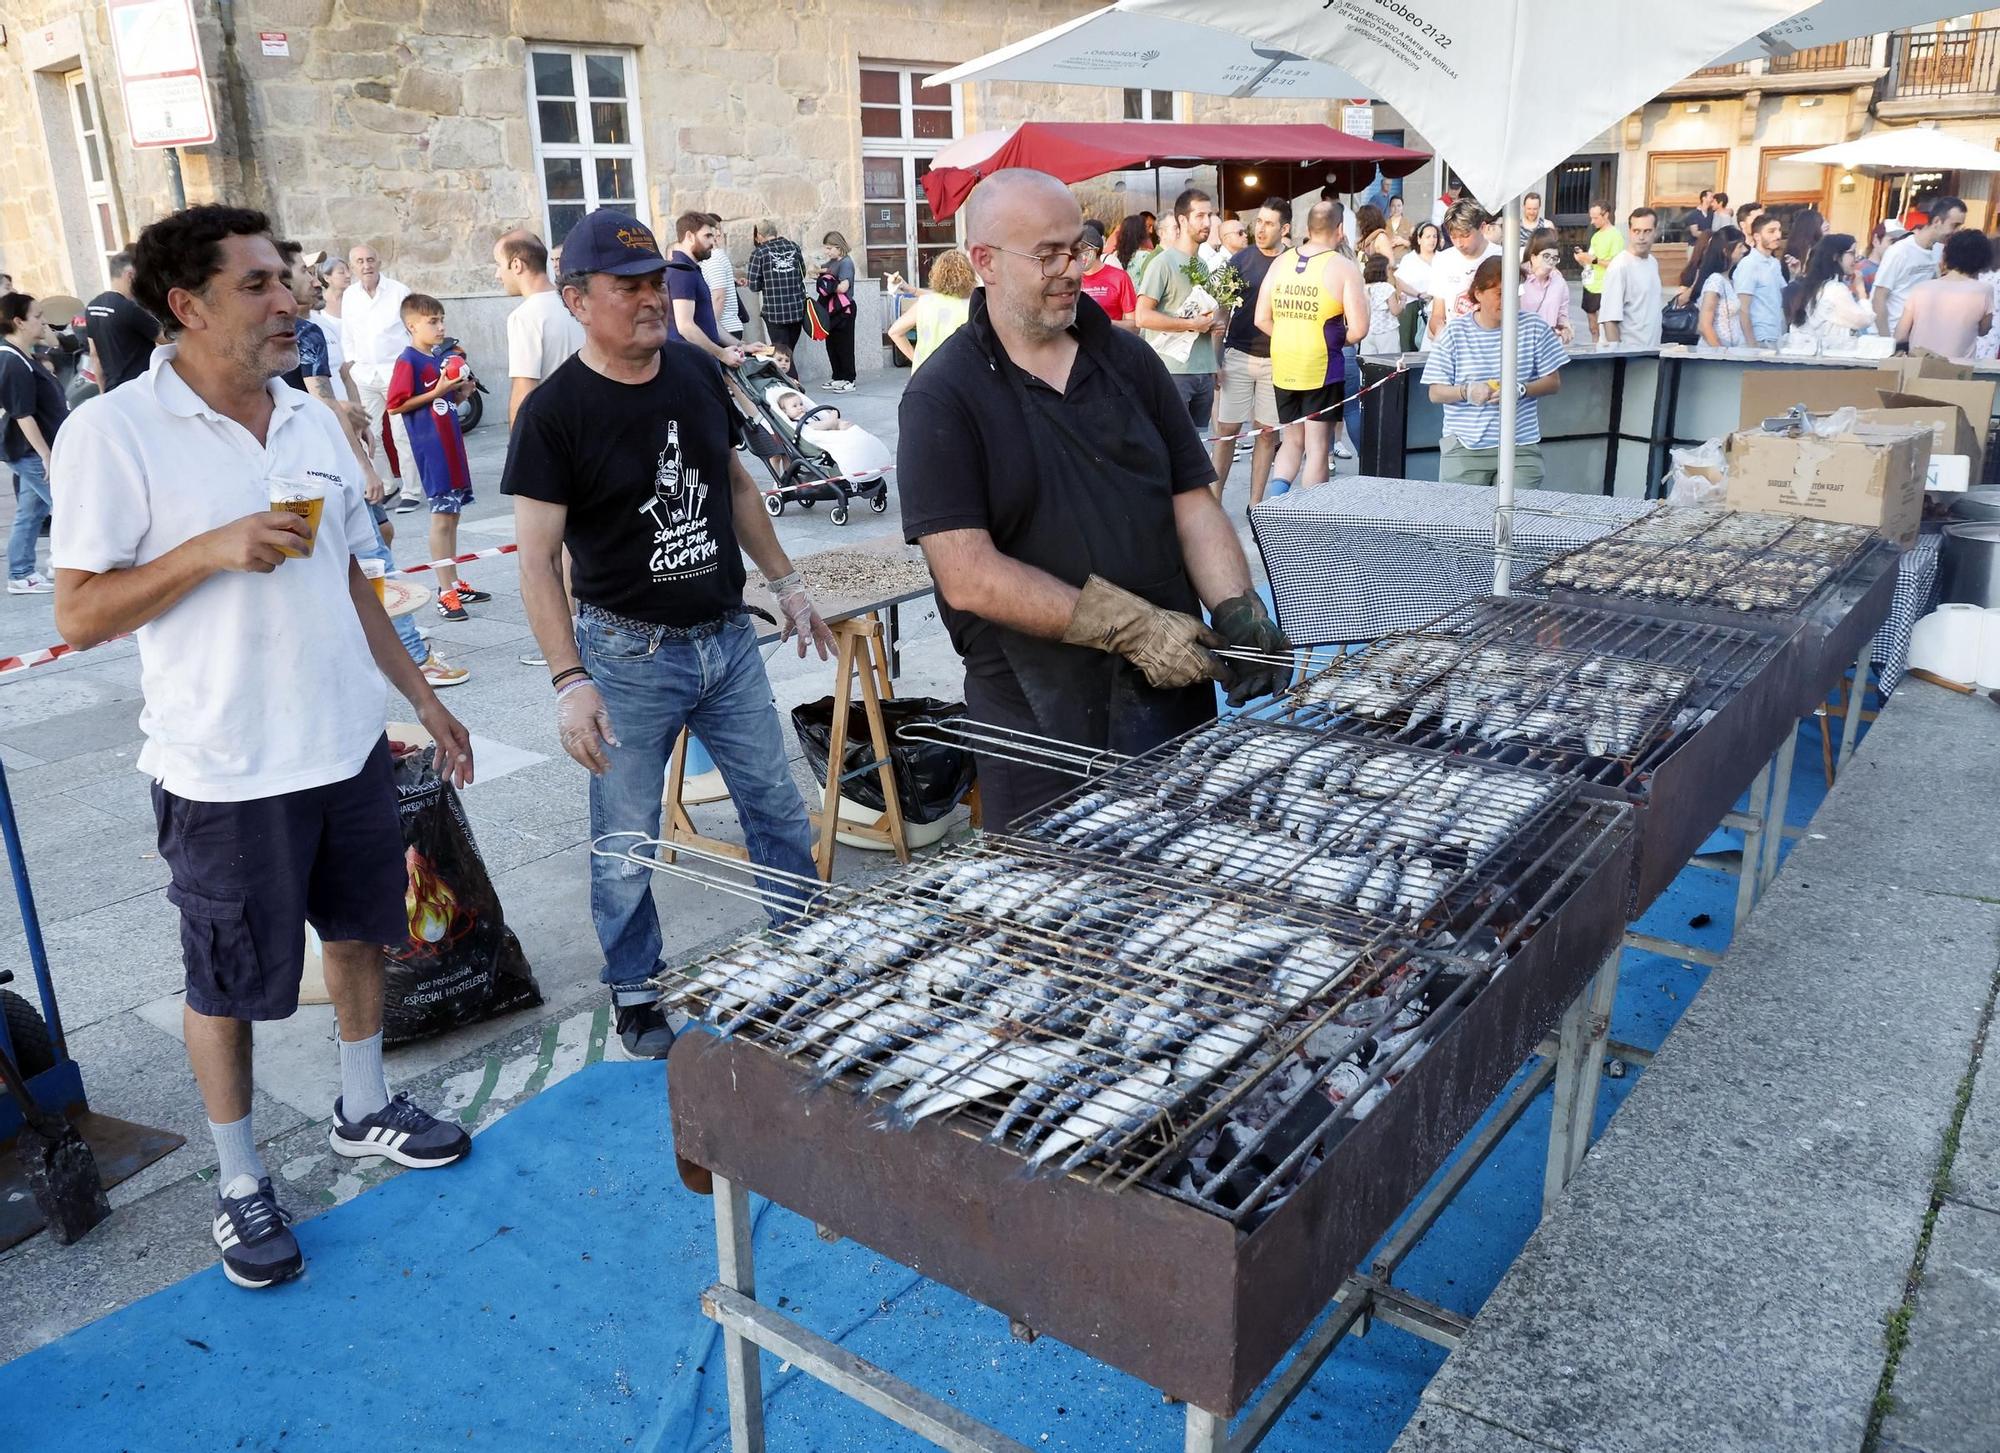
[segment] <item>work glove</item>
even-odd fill
[[[1289,659],[1293,646],[1267,612],[1261,597],[1253,591],[1218,603],[1210,612],[1212,624],[1230,646],[1284,660],[1253,661],[1225,656],[1219,659],[1219,677],[1231,706],[1241,706],[1252,700],[1284,690],[1290,685],[1293,669]]]
[[[1224,644],[1223,638],[1192,616],[1160,608],[1094,574],[1085,582],[1062,638],[1064,643],[1089,647],[1125,657],[1138,667],[1151,686],[1162,689],[1185,687],[1216,677],[1218,664],[1207,648]]]
[[[565,751],[594,775],[605,775],[611,766],[606,748],[620,745],[613,731],[607,709],[596,686],[586,678],[574,685],[566,685],[559,692],[557,702],[557,723],[559,740]]]
[[[800,572],[794,571],[769,583],[785,618],[785,624],[780,637],[781,642],[798,636],[798,656],[803,660],[809,640],[816,646],[820,660],[827,659],[835,644],[833,635],[814,607]]]

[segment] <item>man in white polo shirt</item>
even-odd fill
[[[321,936],[327,985],[338,1015],[342,1094],[334,1103],[328,1140],[335,1153],[425,1168],[449,1164],[470,1151],[465,1132],[388,1093],[382,1063],[383,944],[406,938],[404,850],[384,726],[387,676],[437,741],[437,771],[461,785],[471,780],[470,740],[413,663],[357,561],[375,545],[359,466],[331,409],[277,377],[298,364],[298,303],[262,212],[206,204],[149,225],[135,245],[135,296],[162,322],[169,342],[155,351],[148,372],[75,412],[56,442],[55,621],[66,642],[84,649],[130,631],[139,638],[145,743],[137,765],[150,776],[170,901],[179,909],[186,978],[183,1031],[220,1162],[211,1232],[232,1282],[262,1288],[298,1274],[303,1260],[260,1157],[251,1124],[251,1021],[287,1018],[297,1006],[307,923]],[[276,485],[316,487],[325,500],[317,521],[270,506]]]
[[[405,284],[382,274],[379,256],[369,243],[358,243],[350,250],[349,263],[354,280],[343,295],[340,321],[341,343],[349,369],[369,418],[368,435],[371,452],[382,445],[385,416],[392,435],[394,456],[380,473],[394,479],[396,491],[403,492],[403,468],[415,470],[404,416],[387,411],[387,395],[397,359],[413,342],[401,314],[401,304],[411,291]],[[405,491],[397,512],[410,512],[422,504],[420,488]]]

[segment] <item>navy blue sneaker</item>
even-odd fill
[[[406,1094],[398,1093],[379,1111],[355,1121],[348,1122],[337,1099],[329,1135],[329,1146],[338,1154],[351,1158],[384,1157],[410,1168],[437,1168],[463,1159],[471,1150],[471,1137],[461,1125],[440,1120],[414,1104]]]
[[[270,1179],[257,1180],[246,1174],[238,1176],[218,1192],[211,1234],[221,1252],[225,1275],[234,1285],[259,1290],[299,1275],[303,1267],[302,1253],[290,1228],[291,1215],[276,1203]]]
[[[667,1057],[675,1038],[675,1033],[656,997],[629,1002],[619,1002],[619,996],[614,994],[614,1025],[625,1051],[631,1058],[661,1060]]]

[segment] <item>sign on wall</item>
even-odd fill
[[[1366,101],[1352,101],[1341,106],[1342,129],[1345,134],[1371,140],[1375,129],[1373,104]]]
[[[216,126],[190,0],[106,0],[132,146],[148,148],[211,144],[216,139]]]

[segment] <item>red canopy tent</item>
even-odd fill
[[[957,143],[937,155],[921,181],[935,217],[951,217],[983,176],[1017,166],[1043,171],[1069,183],[1115,171],[1169,164],[1221,164],[1282,169],[1297,191],[1316,190],[1330,174],[1339,191],[1360,192],[1380,172],[1390,179],[1409,175],[1430,160],[1427,154],[1363,139],[1322,124],[1193,124],[1136,121],[1103,123],[1024,123],[1010,131],[981,133]],[[1283,190],[1267,178],[1258,195]]]

